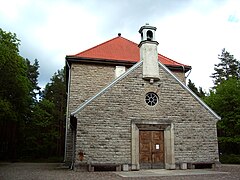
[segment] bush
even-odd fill
[[[223,154],[221,155],[220,156],[220,162],[224,164],[240,164],[240,155],[232,154]]]

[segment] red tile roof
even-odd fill
[[[70,57],[83,59],[84,58],[91,59],[106,60],[117,61],[138,62],[140,59],[140,52],[139,48],[137,44],[131,41],[120,36],[119,36],[96,46],[84,51]],[[158,54],[158,59],[164,64],[168,66],[179,67],[179,66],[183,66],[186,68],[190,69],[191,67],[187,65],[182,64],[175,61],[160,54]]]

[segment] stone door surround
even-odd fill
[[[131,126],[132,134],[131,140],[132,144],[132,150],[131,148],[132,154],[132,170],[138,170],[140,169],[139,160],[139,130],[163,130],[164,132],[164,153],[165,161],[164,159],[165,165],[165,169],[175,169],[175,165],[174,146],[174,129],[173,124],[171,121],[165,120],[132,120]]]

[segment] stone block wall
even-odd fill
[[[71,68],[71,77],[69,83],[70,81],[70,89],[69,96],[70,94],[69,105],[69,112],[71,112],[75,110],[79,105],[89,98],[93,96],[106,86],[112,82],[115,78],[115,65],[98,64],[94,64],[72,63]],[[174,75],[185,84],[185,75],[183,72],[175,71],[174,70]]]
[[[131,124],[132,120],[159,121],[168,121],[174,123],[174,145],[175,159],[176,163],[185,162],[201,162],[218,161],[218,150],[216,126],[217,119],[204,107],[184,88],[168,73],[164,69],[160,68],[160,80],[152,84],[142,79],[142,68],[141,66],[123,79],[119,81],[112,87],[100,96],[95,99],[85,107],[76,115],[77,119],[76,154],[80,151],[84,151],[84,158],[82,162],[76,157],[76,165],[81,164],[85,164],[90,162],[101,163],[110,163],[131,164]],[[159,98],[159,103],[153,107],[148,106],[145,102],[145,98],[146,92],[156,92]]]
[[[71,66],[71,76],[69,81],[70,85],[69,99],[68,106],[68,115],[67,120],[68,124],[67,131],[67,137],[66,135],[67,140],[66,149],[65,160],[68,164],[72,161],[73,139],[73,132],[70,127],[70,113],[74,111],[79,105],[89,98],[93,96],[115,79],[115,66],[99,65],[94,64],[72,63]]]
[[[79,105],[89,98],[93,96],[110,83],[114,80],[115,76],[115,66],[99,65],[95,64],[93,65],[91,64],[73,63],[71,67],[71,77],[70,86],[71,84],[70,92],[69,111],[71,112],[75,110]]]
[[[186,84],[186,80],[185,73],[178,71],[172,71],[173,74],[184,84]]]

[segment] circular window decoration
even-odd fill
[[[145,98],[145,102],[150,106],[155,106],[158,102],[158,97],[156,93],[150,92],[146,94]]]

